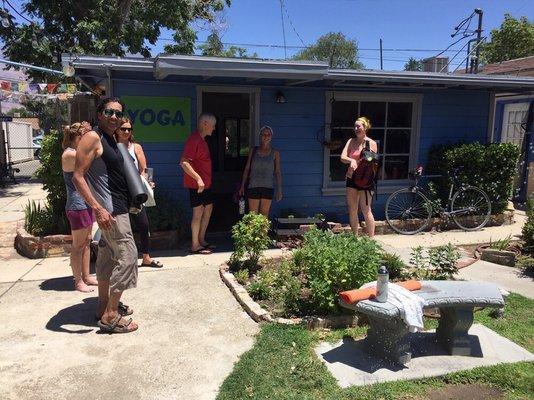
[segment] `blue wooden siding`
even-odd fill
[[[335,214],[338,220],[346,222],[348,218],[344,195],[336,196],[322,196],[323,174],[323,146],[316,140],[317,132],[325,128],[325,89],[288,88],[261,88],[260,103],[260,125],[270,125],[274,131],[273,144],[281,153],[284,198],[280,203],[273,202],[272,212],[277,215],[284,209],[292,209],[307,215],[313,215],[319,212],[327,214]],[[455,90],[422,90],[417,93],[423,93],[420,123],[420,137],[418,153],[418,162],[425,164],[428,150],[434,144],[460,141],[486,141],[487,137],[490,96],[488,92]],[[182,143],[143,143],[149,163],[155,170],[155,175],[158,188],[168,190],[184,204],[188,205],[188,193],[182,187],[182,171],[178,164],[183,147]],[[193,130],[196,125],[196,84],[186,85],[182,83],[143,81],[120,81],[115,81],[114,90],[116,95],[181,96],[191,98],[191,117]],[[376,218],[383,218],[386,195],[380,195],[373,207]],[[282,104],[275,103],[276,93],[281,89],[287,102]]]

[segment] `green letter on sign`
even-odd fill
[[[131,119],[134,129],[134,133],[137,140],[144,142],[184,142],[191,132],[191,99],[187,97],[123,96],[122,98],[126,105],[126,116]]]

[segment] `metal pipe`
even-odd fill
[[[64,75],[63,71],[54,70],[42,67],[39,67],[28,64],[15,62],[3,59],[0,59],[0,62],[3,63],[10,65],[27,68],[37,70],[39,71],[51,73]]]

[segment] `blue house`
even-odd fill
[[[344,144],[351,135],[354,119],[360,115],[368,116],[373,126],[369,135],[379,143],[379,151],[383,157],[377,201],[372,205],[377,218],[383,217],[385,200],[389,193],[408,184],[408,172],[426,161],[428,150],[432,145],[460,140],[486,142],[493,140],[494,98],[502,93],[521,95],[534,90],[534,78],[478,75],[457,75],[421,72],[398,72],[330,69],[323,63],[256,60],[167,55],[163,54],[151,59],[80,56],[73,60],[64,55],[64,62],[71,61],[76,70],[76,78],[89,87],[104,86],[107,94],[124,98],[128,113],[134,124],[136,138],[142,143],[159,189],[188,205],[188,195],[182,186],[182,171],[178,164],[184,141],[196,124],[196,119],[201,111],[209,111],[217,117],[217,127],[209,142],[213,162],[215,199],[213,221],[213,229],[228,229],[237,219],[237,205],[232,202],[232,196],[240,180],[249,149],[259,143],[259,128],[266,124],[274,129],[273,146],[281,151],[284,198],[278,203],[273,203],[272,214],[279,214],[288,209],[307,215],[328,214],[340,221],[348,220],[345,199],[344,176],[347,167],[338,160]]]

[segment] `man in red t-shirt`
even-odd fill
[[[205,136],[210,136],[214,131],[216,123],[216,119],[213,114],[207,113],[203,113],[198,117],[197,130],[192,133],[186,141],[180,162],[180,164],[184,171],[184,186],[189,189],[190,197],[190,202],[192,209],[192,218],[191,225],[192,237],[191,252],[199,254],[211,254],[213,246],[209,245],[205,239],[205,234],[211,215],[213,207],[213,203],[211,191],[212,177],[212,167],[209,148],[205,140]]]

